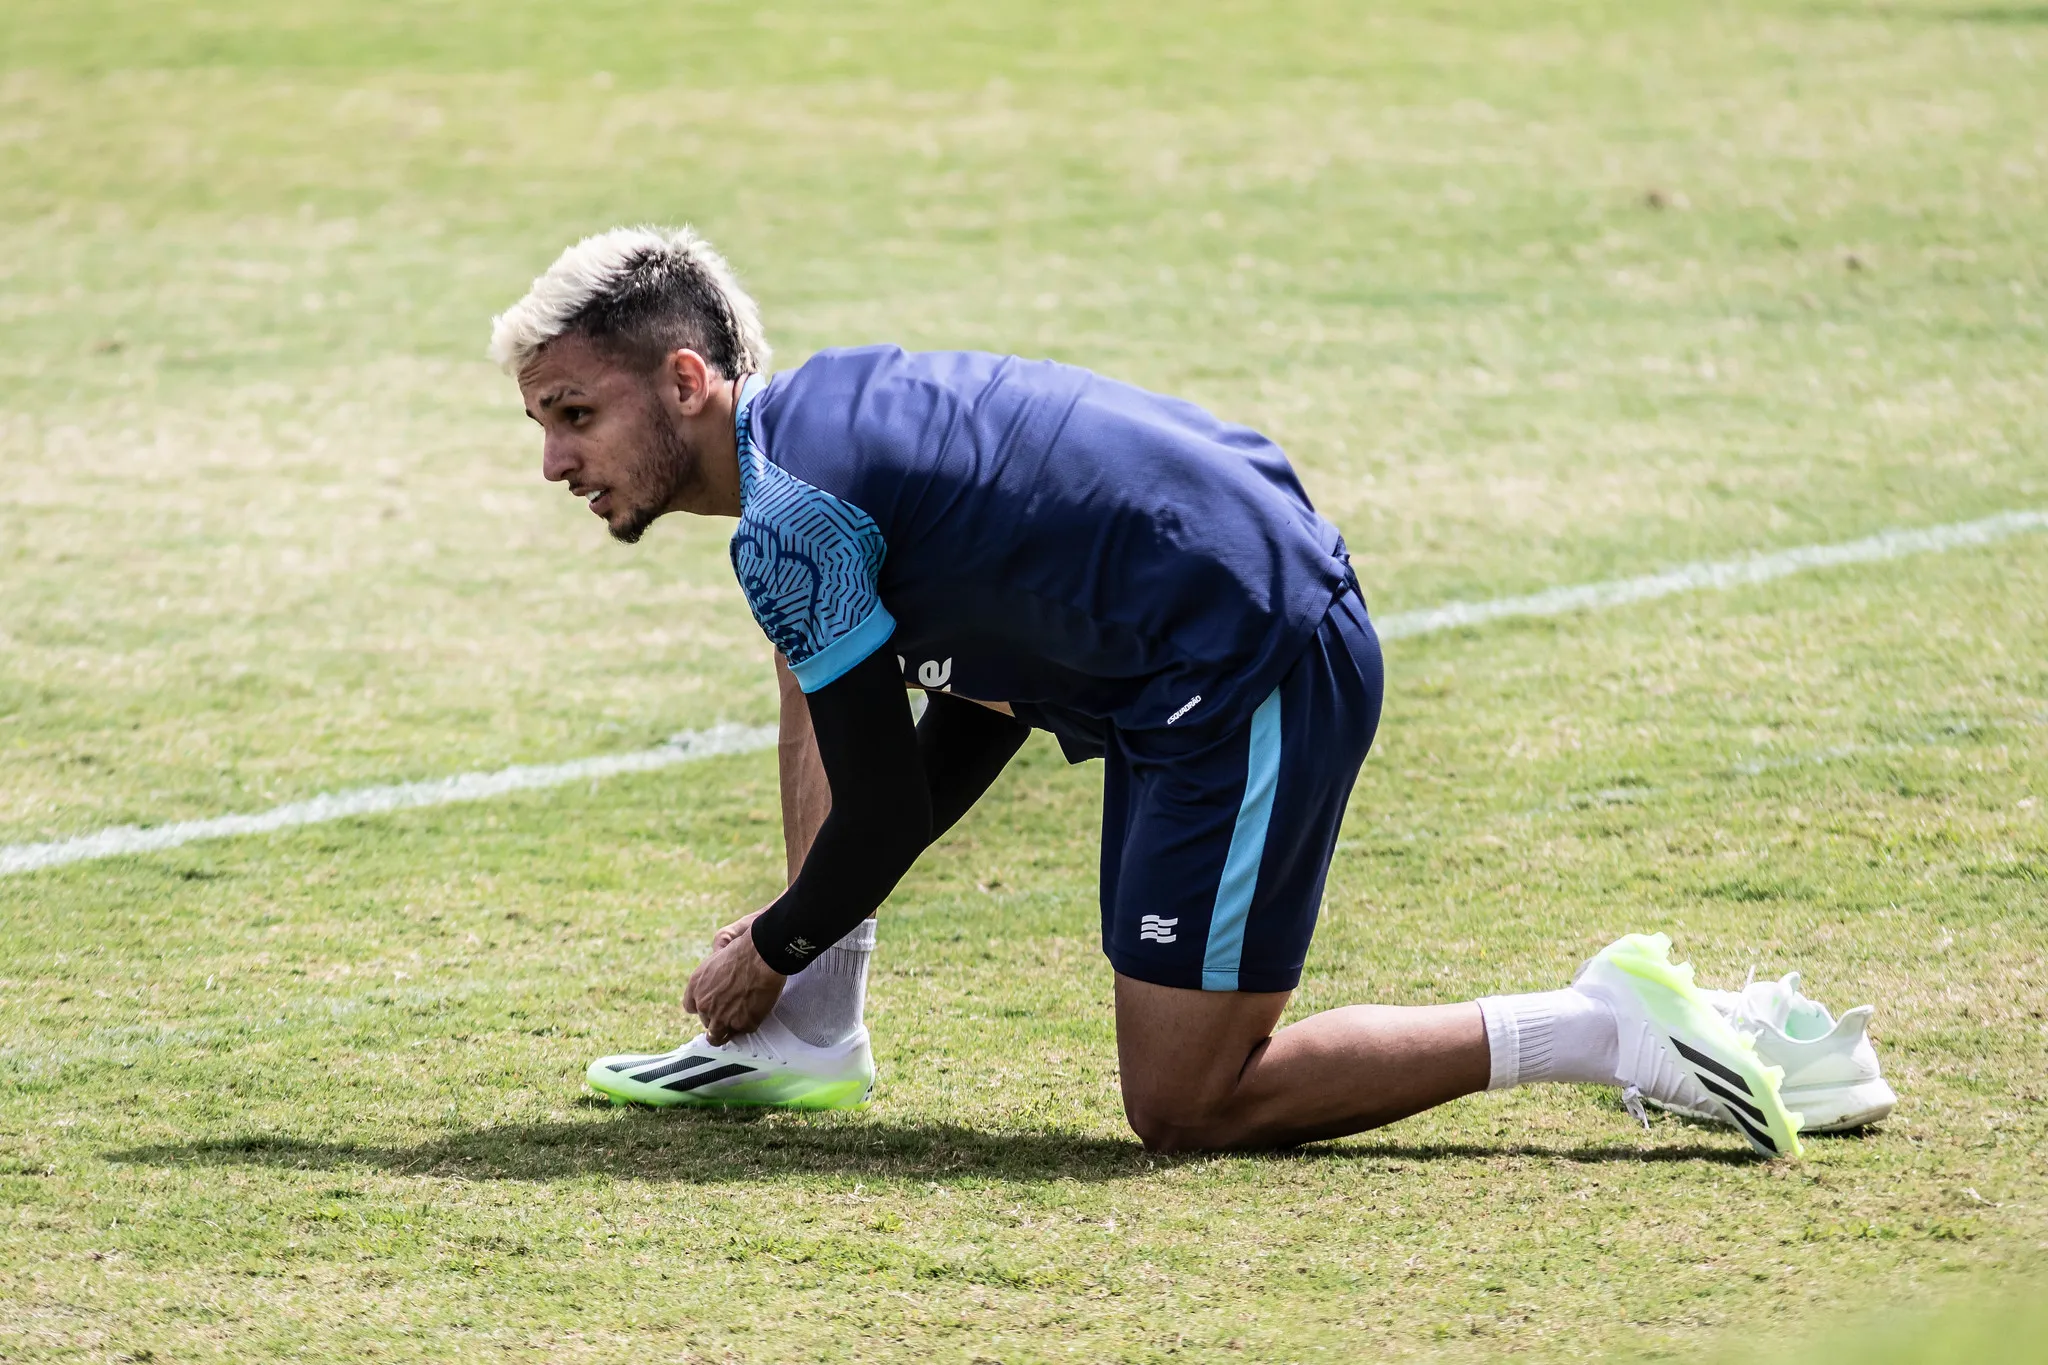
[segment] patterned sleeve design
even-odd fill
[[[743,514],[729,546],[735,572],[757,622],[788,661],[801,689],[808,694],[830,683],[882,647],[894,632],[895,621],[880,601],[877,584],[887,545],[872,518],[859,508],[800,479],[768,461],[751,436],[751,401],[744,402],[736,422]]]

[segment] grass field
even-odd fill
[[[570,238],[621,221],[692,221],[728,251],[761,300],[784,366],[821,346],[883,339],[1048,354],[1192,397],[1281,438],[1351,545],[1378,613],[2048,504],[2048,10],[2032,4],[1435,4],[669,5],[70,0],[0,14],[0,844],[256,809],[330,789],[643,748],[678,730],[773,717],[767,650],[732,583],[720,525],[664,525],[628,550],[538,476],[538,441],[481,353],[489,321]],[[1387,720],[1358,790],[1297,1010],[1546,986],[1618,932],[1666,927],[1716,984],[1795,966],[1837,1008],[1871,1000],[1901,1111],[1871,1135],[1813,1142],[1805,1165],[1756,1164],[1724,1132],[1665,1119],[1644,1134],[1601,1092],[1564,1087],[1473,1098],[1374,1135],[1278,1157],[1151,1159],[1122,1125],[1093,898],[1098,775],[1037,742],[886,908],[870,1013],[884,1079],[868,1112],[799,1119],[615,1112],[579,1097],[590,1055],[679,1038],[681,985],[716,924],[771,897],[781,868],[772,759],[734,756],[632,778],[0,879],[0,1359],[1292,1360],[1747,1353],[1839,1321],[2037,1282],[2048,1260],[2048,535],[1976,549],[1393,645]]]

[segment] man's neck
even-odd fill
[[[742,512],[741,487],[735,426],[737,404],[746,377],[742,378],[721,382],[708,393],[702,410],[687,422],[683,439],[697,455],[699,477],[691,489],[670,508],[708,516],[738,517]]]

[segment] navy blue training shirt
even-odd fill
[[[1349,574],[1342,537],[1316,513],[1280,448],[1254,431],[1222,421],[1196,406],[1060,364],[973,352],[915,353],[879,346],[825,351],[771,381],[749,380],[737,415],[743,512],[730,549],[753,614],[811,693],[879,650],[889,648],[909,684],[1016,705],[1020,717],[1052,728],[1075,758],[1074,732],[1242,723],[1315,633]]]

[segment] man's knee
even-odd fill
[[[1249,1063],[1265,1045],[1287,1000],[1287,993],[1214,992],[1159,986],[1119,974],[1116,981],[1119,1065],[1126,1116],[1134,1132],[1149,1150],[1166,1152],[1221,1149],[1241,1144],[1245,1137],[1242,1081]]]
[[[1139,1093],[1126,1086],[1124,1093],[1124,1105],[1128,1123],[1147,1151],[1165,1153],[1211,1150],[1227,1145],[1228,1104],[1196,1096]]]

